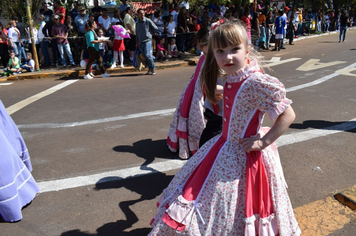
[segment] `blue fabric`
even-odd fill
[[[51,62],[50,63],[50,58],[48,50],[48,46],[49,42],[47,41],[42,41],[40,44],[40,46],[42,51],[43,57],[44,55],[45,62],[46,64],[50,64]]]
[[[141,54],[145,57],[147,65],[148,65],[149,70],[154,71],[155,69],[155,65],[152,56],[152,42],[150,39],[149,41],[141,43],[140,44],[139,46]]]
[[[132,62],[134,67],[137,67],[136,55],[140,55],[140,51],[141,50],[137,49],[134,51],[133,60]]]
[[[69,43],[65,43],[67,44],[58,44],[58,50],[60,54],[62,62],[62,65],[65,66],[67,65],[67,62],[65,57],[64,52],[65,51],[69,59],[71,65],[75,65],[75,63],[73,59],[72,54],[71,52]]]
[[[39,191],[38,187],[30,172],[31,172],[32,168],[28,151],[24,141],[17,127],[7,112],[1,101],[0,102],[0,182],[0,214],[4,220],[10,222],[22,220],[21,208],[31,202]]]

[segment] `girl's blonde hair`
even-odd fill
[[[219,48],[224,48],[230,46],[234,46],[244,44],[246,50],[249,50],[251,59],[251,50],[253,54],[254,52],[253,48],[249,49],[248,36],[245,27],[241,21],[237,20],[233,20],[231,21],[226,21],[224,22],[213,30],[210,35],[208,45],[208,53],[207,53],[203,69],[202,68],[201,78],[202,82],[204,82],[207,99],[213,103],[217,103],[217,100],[215,98],[215,92],[217,81],[218,76],[224,79],[225,72],[219,68],[214,56],[214,49]]]

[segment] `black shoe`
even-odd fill
[[[275,48],[270,51],[277,51],[277,49]]]
[[[281,47],[281,49],[287,49],[285,47]]]
[[[282,50],[280,49],[282,48],[278,48],[278,51]]]

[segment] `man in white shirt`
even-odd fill
[[[101,14],[98,18],[98,22],[101,26],[104,32],[104,35],[108,37],[110,36],[110,31],[109,31],[111,27],[111,23],[112,23],[111,19],[108,15],[107,13],[107,9],[103,8],[102,11],[102,16]]]
[[[176,24],[177,25],[178,24],[177,19],[178,13],[179,15],[180,6],[178,5],[176,5],[174,11],[171,12],[172,17],[173,15],[173,20]]]

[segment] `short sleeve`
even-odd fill
[[[252,81],[253,85],[252,86],[252,91],[254,95],[254,102],[256,107],[261,111],[268,114],[271,120],[275,121],[279,115],[283,113],[290,105],[292,101],[286,97],[286,91],[284,86],[278,79],[267,74],[255,73],[255,77]]]

